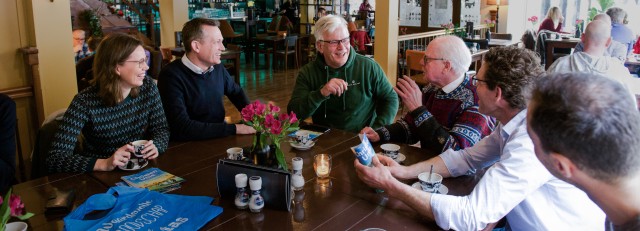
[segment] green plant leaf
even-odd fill
[[[27,212],[23,215],[18,217],[17,218],[21,220],[26,220],[32,217],[33,215],[34,217],[34,214],[29,212]]]
[[[288,169],[287,164],[285,159],[284,154],[281,149],[279,143],[276,143],[276,158],[280,166],[286,171],[288,171]]]
[[[0,207],[0,230],[4,230],[6,224],[9,219],[10,215],[10,210],[9,206],[10,202],[9,201],[12,190],[10,187],[7,193],[3,198],[3,202],[1,206]]]

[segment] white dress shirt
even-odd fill
[[[443,229],[466,230],[481,230],[488,224],[496,222],[506,215],[508,223],[507,230],[604,230],[605,214],[587,196],[584,192],[573,186],[552,176],[535,156],[533,144],[526,130],[526,110],[523,110],[504,125],[500,124],[493,133],[483,139],[473,146],[464,150],[454,151],[450,149],[440,155],[453,177],[476,172],[475,170],[491,166],[468,196],[457,196],[433,194],[430,201],[437,224]]]

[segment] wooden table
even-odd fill
[[[554,49],[555,48],[575,48],[576,46],[580,41],[580,39],[572,38],[568,38],[570,39],[547,39],[545,43],[546,48],[545,53],[546,64],[545,65],[545,69],[548,69],[553,62],[555,61],[553,57]]]
[[[495,39],[490,39],[487,46],[491,47],[510,46],[517,45],[521,42],[517,40]]]
[[[226,50],[222,52],[221,57],[221,61],[224,60],[233,60],[234,68],[234,81],[239,84],[240,66],[240,57],[241,51],[233,50]],[[171,54],[179,58],[183,56],[185,53],[184,47],[175,47],[171,49]]]
[[[223,207],[224,212],[204,226],[203,230],[219,229],[226,230],[359,230],[366,228],[377,227],[389,230],[440,230],[434,222],[425,220],[397,199],[388,197],[385,193],[377,193],[358,178],[353,167],[354,156],[349,148],[360,142],[355,134],[334,129],[319,137],[315,146],[307,151],[294,150],[287,144],[281,145],[289,163],[292,157],[302,157],[304,161],[303,174],[306,181],[303,191],[296,192],[291,212],[265,208],[261,213],[252,213],[247,210],[239,210],[234,207],[233,200],[221,199],[218,193],[216,183],[216,164],[219,159],[226,157],[226,149],[233,146],[242,147],[250,146],[253,135],[241,135],[203,141],[171,143],[167,151],[156,160],[150,162],[150,166],[157,167],[186,179],[181,188],[170,193],[186,195],[201,195],[215,197],[214,205]],[[96,172],[88,174],[57,174],[62,180],[50,182],[42,178],[20,184],[15,187],[18,194],[23,196],[28,210],[36,212],[36,216],[28,221],[33,230],[60,230],[62,226],[61,217],[49,217],[45,219],[41,216],[47,189],[55,186],[83,190],[76,201],[76,206],[85,201],[88,196],[105,191],[119,181],[121,176],[133,174],[131,172],[117,170],[110,172]],[[465,195],[470,193],[480,176],[464,176],[462,177],[445,179],[443,183],[449,188],[449,195]],[[313,170],[313,156],[320,153],[332,154],[332,169],[328,181],[318,181]],[[402,144],[400,152],[407,156],[405,163],[412,164],[433,156],[420,149]],[[374,144],[375,149],[380,150],[379,144]]]

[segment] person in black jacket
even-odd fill
[[[0,192],[3,197],[10,186],[14,183],[15,177],[16,165],[15,161],[16,157],[16,136],[15,138],[16,130],[16,106],[14,101],[6,95],[0,94]]]

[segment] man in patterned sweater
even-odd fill
[[[465,148],[473,145],[483,137],[491,133],[495,126],[495,120],[478,112],[478,99],[475,88],[471,83],[470,79],[465,73],[471,62],[471,54],[462,40],[454,36],[443,36],[435,39],[429,43],[422,62],[425,80],[430,83],[421,93],[415,82],[406,76],[398,81],[397,85],[394,89],[401,98],[404,105],[409,109],[409,113],[395,123],[374,130],[368,126],[361,131],[373,142],[382,141],[400,142],[413,144],[420,141],[421,147],[435,153],[440,153],[450,148],[456,150]]]

